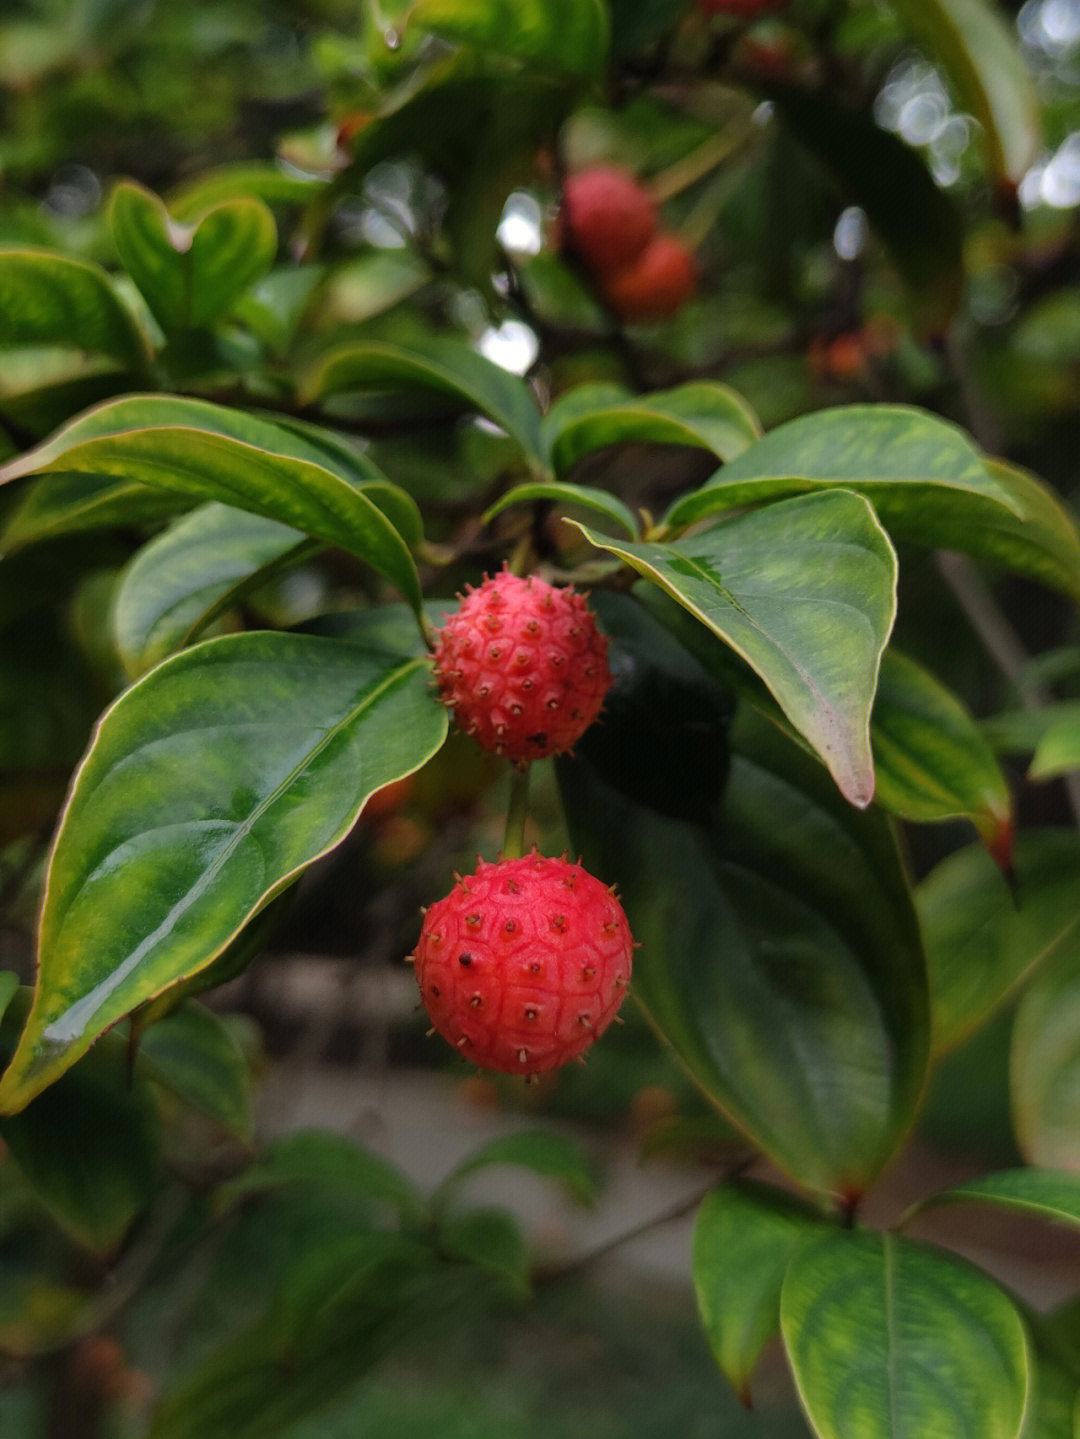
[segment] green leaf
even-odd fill
[[[235,301],[271,267],[277,249],[277,233],[273,215],[263,202],[251,197],[235,198],[214,206],[192,227],[174,222],[159,197],[131,181],[121,181],[114,190],[108,208],[108,222],[119,258],[166,332],[212,325],[225,318]]]
[[[541,1176],[558,1180],[581,1202],[592,1202],[596,1196],[596,1176],[577,1144],[558,1134],[542,1131],[533,1131],[499,1137],[486,1143],[464,1159],[440,1185],[433,1203],[444,1204],[466,1176],[493,1165],[508,1164],[526,1168]]]
[[[608,14],[602,0],[415,0],[408,13],[409,23],[419,25],[449,40],[470,45],[485,53],[501,54],[539,68],[592,77],[598,74],[606,56],[608,41]]]
[[[523,1297],[530,1291],[530,1261],[519,1223],[506,1211],[494,1208],[480,1208],[461,1214],[453,1214],[443,1219],[438,1232],[439,1249],[446,1255],[492,1271],[507,1282],[514,1293]]]
[[[540,414],[527,383],[458,341],[433,337],[414,348],[375,340],[343,346],[322,357],[306,378],[302,389],[307,402],[338,391],[368,388],[423,390],[449,395],[495,422],[517,441],[529,462],[542,469],[540,442]]]
[[[0,1135],[30,1185],[57,1223],[77,1242],[106,1253],[121,1241],[136,1216],[150,1203],[158,1185],[157,1142],[152,1105],[142,1082],[129,1083],[122,1044],[104,1043],[18,1115],[0,1118]],[[0,1061],[9,1056],[29,1002],[28,995],[19,995],[9,1006],[0,1029]]]
[[[487,523],[498,514],[516,504],[547,499],[563,505],[590,510],[611,522],[632,539],[638,535],[640,527],[634,513],[618,498],[604,491],[591,487],[556,481],[538,481],[515,486],[487,509],[482,517],[483,523]]]
[[[239,197],[251,197],[270,205],[300,205],[317,198],[325,182],[317,177],[300,174],[276,162],[258,161],[239,161],[202,171],[192,178],[182,181],[168,196],[169,211],[180,221],[192,223],[212,207]]]
[[[958,816],[971,817],[987,844],[1009,843],[1012,821],[1011,799],[1006,779],[973,718],[953,693],[914,661],[891,649],[884,654],[871,722],[871,737],[877,781],[877,799],[892,812],[911,821],[936,821]]]
[[[253,1196],[293,1186],[324,1190],[344,1196],[354,1195],[365,1205],[371,1201],[391,1203],[405,1221],[418,1221],[424,1206],[418,1190],[399,1169],[380,1156],[344,1136],[323,1130],[313,1129],[293,1132],[270,1143],[261,1159],[218,1189],[215,1203],[222,1212]]]
[[[1046,728],[1037,745],[1028,774],[1032,780],[1045,780],[1080,769],[1080,716],[1073,713],[1065,716],[1058,715]]]
[[[639,949],[635,955],[632,994],[701,1089],[783,1169],[805,1187],[854,1196],[882,1168],[914,1115],[926,1068],[929,1022],[925,972],[918,929],[896,841],[886,818],[876,809],[860,812],[844,802],[819,764],[748,709],[731,729],[732,767],[713,823],[693,823],[634,803],[600,779],[586,759],[559,762],[558,773],[570,835],[591,872],[617,885]],[[620,734],[607,724],[598,728],[598,743],[620,744]]]
[[[93,354],[104,354],[141,370],[150,357],[149,343],[131,314],[118,297],[106,272],[91,263],[46,251],[13,248],[0,253],[0,345],[60,345]]]
[[[1035,1216],[1073,1227],[1080,1227],[1080,1175],[1050,1169],[1029,1167],[984,1174],[938,1193],[911,1208],[904,1217],[904,1222],[915,1214],[939,1205],[962,1202],[984,1203]]]
[[[204,402],[174,397],[133,396],[104,404],[74,420],[44,444],[0,468],[0,483],[28,474],[56,475],[55,483],[77,489],[80,482],[89,496],[100,485],[148,486],[200,500],[217,500],[300,529],[315,539],[339,545],[367,562],[397,586],[418,612],[421,596],[415,565],[403,538],[382,512],[388,483],[372,463],[354,454],[349,467],[335,457],[326,443],[317,443],[289,427]],[[368,482],[377,487],[369,497]]]
[[[606,446],[632,442],[675,444],[710,450],[722,461],[732,460],[761,437],[760,425],[746,401],[734,391],[719,383],[703,381],[684,384],[674,389],[636,396],[612,386],[579,386],[555,403],[543,422],[543,444],[557,474],[570,470],[584,455]]]
[[[1072,949],[1080,936],[1080,836],[1066,829],[1023,832],[1015,853],[1016,900],[991,858],[977,845],[948,856],[919,884],[916,899],[926,945],[931,994],[933,1047],[936,1054],[952,1048],[982,1025],[1030,973],[1052,956]]]
[[[158,522],[190,508],[191,500],[183,495],[152,488],[135,480],[117,479],[80,473],[56,473],[26,482],[0,529],[0,557],[4,558],[41,542],[96,530]]]
[[[225,1022],[202,1005],[189,1000],[146,1029],[140,1037],[136,1070],[190,1106],[241,1137],[249,1137],[252,1130],[250,1073],[242,1050]]]
[[[1080,699],[1045,703],[1037,708],[1000,712],[981,721],[981,730],[993,748],[1003,753],[1013,754],[1032,753],[1038,749],[1044,738],[1051,730],[1069,731],[1080,726]]]
[[[128,673],[135,677],[163,658],[190,643],[202,628],[250,588],[306,557],[315,547],[301,532],[272,520],[214,503],[198,507],[141,548],[123,571],[114,599],[114,629],[118,651]]]
[[[1059,590],[1080,602],[1080,534],[1073,516],[1051,489],[1025,470],[995,459],[987,459],[984,466],[991,478],[1007,496],[1015,515],[985,508],[961,517],[944,533],[940,544],[968,552]]]
[[[269,632],[228,636],[203,643],[168,660],[122,694],[101,720],[91,747],[77,774],[51,857],[40,932],[38,980],[34,1008],[11,1067],[0,1084],[0,1109],[16,1110],[77,1059],[108,1026],[161,991],[209,966],[247,922],[301,871],[346,836],[371,792],[417,769],[444,741],[447,718],[430,696],[427,662],[314,636]]]
[[[0,1020],[3,1019],[4,1012],[15,994],[19,986],[18,976],[12,971],[0,970]]]
[[[844,796],[859,807],[869,804],[875,788],[868,726],[880,661],[895,615],[896,557],[867,500],[846,491],[836,490],[781,502],[671,544],[612,542],[581,528],[591,543],[620,557],[668,593],[746,661],[763,680],[794,727],[821,756]]]
[[[1017,1007],[1013,1027],[1010,1061],[1010,1089],[1014,1131],[1021,1151],[1029,1163],[1067,1169],[1080,1174],[1080,933],[1074,932],[1071,938],[1026,988]]]
[[[780,1331],[780,1290],[788,1264],[796,1250],[823,1227],[822,1215],[776,1190],[755,1183],[733,1182],[711,1191],[698,1211],[693,1244],[692,1275],[703,1324],[719,1366],[746,1403],[750,1400],[750,1376],[767,1342]]]
[[[955,87],[962,107],[977,119],[986,155],[997,176],[1017,184],[1039,155],[1042,140],[1040,106],[1033,76],[1023,57],[1015,34],[994,0],[892,0],[905,25],[941,63]]]
[[[955,314],[964,291],[963,225],[960,212],[952,197],[936,184],[922,156],[898,136],[881,129],[869,114],[836,102],[827,89],[812,92],[803,87],[771,85],[764,88],[788,127],[824,168],[833,181],[843,203],[859,205],[896,266],[906,286],[909,307],[923,332],[941,335]]]
[[[962,499],[970,509],[989,502],[1021,514],[1020,505],[988,471],[973,443],[962,430],[936,417],[912,407],[876,404],[843,406],[807,414],[777,427],[711,476],[704,486],[674,502],[664,519],[666,524],[680,527],[716,511],[819,488],[841,486],[869,496],[889,529],[904,525],[925,533],[927,541],[937,544],[936,509],[952,517]]]
[[[801,1249],[791,1261],[781,1292],[781,1321],[784,1340],[801,1400],[819,1439],[895,1439],[899,1436],[969,1435],[984,1439],[1016,1439],[1022,1429],[1031,1395],[1032,1355],[1023,1323],[1013,1303],[993,1282],[966,1263],[892,1235],[838,1231]]]

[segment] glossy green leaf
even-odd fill
[[[221,1186],[215,1199],[219,1211],[228,1210],[252,1196],[295,1186],[331,1192],[342,1196],[355,1195],[364,1206],[371,1202],[390,1203],[405,1220],[416,1221],[424,1208],[419,1191],[396,1166],[347,1137],[324,1130],[312,1129],[295,1131],[271,1142],[262,1157],[236,1178]]]
[[[608,14],[602,0],[415,0],[409,11],[409,21],[450,40],[472,45],[484,52],[500,54],[543,68],[587,76],[597,75],[606,54],[608,39]]]
[[[250,1136],[252,1128],[250,1073],[242,1050],[225,1022],[206,1007],[189,1000],[146,1029],[140,1037],[136,1069],[143,1077],[152,1080],[186,1104],[242,1137]]]
[[[1018,1004],[1013,1027],[1010,1061],[1010,1090],[1014,1132],[1022,1154],[1030,1163],[1064,1169],[1080,1175],[1080,928],[1025,989]]]
[[[560,762],[560,785],[571,838],[591,872],[617,885],[636,940],[632,994],[702,1090],[780,1166],[803,1186],[854,1196],[881,1169],[913,1117],[926,1068],[929,1022],[925,972],[918,927],[890,823],[878,810],[859,811],[844,802],[821,765],[748,709],[733,726],[731,769],[712,824],[684,821],[634,802],[598,778],[590,760]],[[595,743],[620,744],[619,731],[605,723]]]
[[[1017,844],[1015,855],[1015,896],[987,853],[977,846],[958,851],[941,862],[919,885],[916,900],[926,944],[931,990],[934,1051],[950,1049],[979,1027],[1039,965],[1075,944],[1080,936],[1080,837],[1069,829],[1024,831]]]
[[[60,1226],[78,1242],[98,1251],[108,1251],[119,1243],[138,1214],[150,1203],[158,1184],[157,1143],[152,1103],[141,1081],[129,1082],[123,1044],[110,1042],[100,1046],[20,1114],[0,1118],[0,1135],[36,1195]],[[0,1062],[9,1056],[29,1006],[29,993],[21,992],[10,1001],[0,1029]]]
[[[1059,590],[1080,602],[1080,537],[1074,517],[1052,490],[1024,469],[995,459],[985,460],[986,472],[1007,496],[1015,515],[985,508],[958,518],[957,523],[944,531],[940,544],[970,553]],[[917,540],[919,536],[912,530],[909,537]]]
[[[485,1207],[445,1217],[439,1227],[438,1244],[440,1251],[450,1258],[461,1260],[492,1271],[507,1282],[516,1295],[527,1295],[530,1288],[530,1261],[520,1225],[515,1218],[504,1210]]]
[[[987,843],[1008,842],[1012,821],[1012,803],[1006,779],[973,718],[953,693],[913,660],[891,649],[884,654],[871,722],[871,737],[877,781],[877,798],[893,813],[912,821],[936,821],[958,816],[971,817]]]
[[[0,1083],[0,1108],[18,1109],[67,1067],[108,1027],[159,992],[209,966],[248,920],[308,865],[343,839],[373,791],[419,767],[444,742],[446,715],[431,699],[426,661],[312,636],[269,632],[224,636],[173,656],[125,692],[101,720],[93,744],[77,774],[51,857],[40,933],[38,981],[33,1011],[11,1067]]]
[[[979,121],[982,144],[996,175],[1017,184],[1039,155],[1042,140],[1039,101],[1034,79],[1007,18],[994,0],[893,0],[894,6],[913,35],[923,42],[944,68],[955,87],[962,107]]]
[[[904,139],[881,128],[867,112],[837,101],[828,86],[812,90],[798,84],[765,88],[786,125],[823,168],[833,182],[843,204],[860,206],[906,285],[908,307],[920,331],[940,336],[956,313],[964,287],[963,222],[955,199],[935,183],[924,158]]]
[[[1023,1439],[1080,1439],[1080,1407],[1076,1407],[1080,1397],[1080,1388],[1077,1381],[1061,1363],[1037,1350],[1036,1355],[1034,1406],[1024,1430]]]
[[[495,422],[517,441],[528,460],[541,469],[540,414],[527,383],[493,363],[460,341],[431,337],[419,348],[379,341],[368,341],[344,346],[323,357],[305,379],[302,391],[307,402],[340,391],[374,388],[434,391],[449,395]]]
[[[744,659],[762,679],[790,721],[824,760],[842,793],[855,805],[867,806],[875,789],[868,726],[881,657],[895,616],[896,557],[867,500],[848,491],[836,490],[781,502],[671,544],[612,542],[582,529],[591,543],[620,557],[668,593]]]
[[[57,473],[29,480],[6,515],[0,533],[0,557],[4,558],[44,541],[103,529],[157,522],[189,509],[192,501],[183,495],[152,488],[133,479],[116,479],[79,473]]]
[[[1045,780],[1080,769],[1080,716],[1075,712],[1066,716],[1059,716],[1050,723],[1040,738],[1035,750],[1029,771],[1029,777],[1034,780]]]
[[[4,1012],[15,994],[19,986],[18,976],[12,971],[6,970],[0,970],[0,1020],[2,1020]]]
[[[503,511],[517,504],[543,500],[550,500],[562,505],[591,511],[612,523],[629,537],[634,538],[639,534],[640,526],[633,512],[615,496],[593,487],[555,481],[536,481],[515,486],[489,507],[482,517],[485,524]]]
[[[890,405],[850,405],[804,415],[775,428],[712,476],[701,488],[677,500],[668,511],[664,523],[675,526],[686,525],[716,511],[819,488],[841,486],[869,496],[890,530],[906,520],[908,527],[924,528],[927,540],[936,544],[935,509],[951,517],[961,499],[971,508],[981,501],[1020,513],[1019,503],[991,476],[970,438],[957,427],[916,408]]]
[[[48,441],[0,469],[0,483],[31,474],[51,474],[70,491],[81,483],[90,496],[99,485],[137,485],[200,500],[217,500],[303,530],[313,538],[339,545],[366,561],[397,586],[417,611],[422,601],[414,562],[400,533],[385,516],[382,505],[388,481],[370,462],[354,455],[350,468],[338,461],[326,444],[316,443],[294,429],[216,405],[177,397],[133,396],[102,405],[71,422]],[[375,499],[367,496],[367,481],[376,486]]]
[[[1009,1298],[988,1278],[964,1262],[893,1235],[838,1231],[801,1249],[790,1262],[781,1293],[782,1334],[801,1400],[819,1439],[911,1439],[931,1435],[969,1435],[984,1439],[1018,1439],[1032,1396],[1032,1356],[1023,1321]]]
[[[908,1211],[908,1216],[944,1204],[963,1202],[978,1202],[1032,1215],[1072,1227],[1080,1227],[1080,1176],[1049,1168],[1030,1167],[1000,1171],[981,1175],[940,1192]]]
[[[11,248],[0,253],[0,346],[25,345],[57,345],[108,356],[139,369],[146,364],[150,353],[147,338],[118,296],[107,274],[95,264],[46,251]]]
[[[782,1280],[794,1252],[823,1227],[823,1216],[777,1190],[751,1183],[733,1182],[715,1189],[705,1198],[698,1213],[693,1241],[692,1274],[702,1321],[719,1366],[746,1403],[750,1399],[749,1379],[765,1346],[780,1328],[779,1304]]]
[[[761,426],[746,401],[734,391],[716,382],[698,381],[667,390],[636,396],[609,386],[579,386],[555,403],[543,422],[544,447],[557,474],[570,470],[584,455],[606,446],[632,442],[675,444],[710,450],[722,461],[732,460],[761,437]]]
[[[506,1164],[524,1167],[541,1176],[559,1180],[582,1202],[590,1202],[596,1197],[596,1175],[585,1159],[579,1146],[561,1135],[541,1130],[497,1137],[485,1144],[464,1159],[442,1183],[437,1192],[438,1203],[444,1202],[468,1175],[492,1166]]]
[[[277,247],[277,232],[272,213],[261,201],[249,196],[226,200],[211,208],[191,227],[174,221],[159,198],[133,181],[122,181],[113,191],[108,210],[109,225],[119,258],[166,332],[212,325],[226,317],[234,302],[271,267]]]
[[[315,544],[290,526],[213,502],[180,519],[138,551],[124,571],[114,598],[114,628],[118,652],[129,674],[136,676],[191,641],[201,629],[249,588],[310,554]]]

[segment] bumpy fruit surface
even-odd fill
[[[604,278],[603,291],[609,305],[623,320],[638,321],[659,319],[674,315],[696,291],[698,276],[697,264],[692,253],[678,236],[664,232],[655,237],[635,261]]]
[[[568,751],[598,715],[612,680],[607,661],[607,642],[581,596],[568,589],[558,589],[535,577],[520,578],[504,570],[474,589],[469,586],[461,604],[438,633],[434,654],[436,679],[444,702],[452,708],[458,727],[473,735],[484,748],[504,755],[518,764]]]
[[[413,960],[421,996],[435,1029],[467,1058],[492,1070],[527,1075],[554,1069],[581,1054],[613,1022],[629,983],[634,945],[625,913],[612,891],[578,864],[533,853],[521,859],[484,863],[427,911]]]
[[[639,255],[655,234],[659,222],[655,203],[632,175],[616,168],[599,166],[577,172],[566,179],[562,196],[561,227],[564,239],[586,265],[597,274],[604,274],[627,264]]]

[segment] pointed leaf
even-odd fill
[[[587,76],[597,75],[605,58],[608,41],[608,15],[602,0],[516,0],[509,4],[502,0],[414,0],[408,14],[408,21],[453,41],[467,44],[487,53],[501,54],[540,68]]]
[[[419,767],[443,743],[446,717],[430,697],[427,662],[313,636],[269,632],[227,636],[182,652],[133,685],[106,713],[76,777],[51,858],[40,930],[38,979],[34,1007],[11,1067],[0,1083],[0,1108],[19,1109],[122,1016],[178,981],[207,968],[250,918],[304,868],[344,838],[371,792]]]
[[[188,644],[201,629],[247,590],[311,553],[316,545],[292,527],[224,505],[213,503],[197,508],[146,544],[125,568],[114,597],[114,629],[119,655],[130,675],[137,676],[164,657]]]
[[[780,1288],[790,1260],[798,1248],[824,1227],[823,1216],[779,1191],[756,1184],[733,1182],[711,1191],[698,1211],[693,1244],[692,1274],[703,1324],[720,1368],[744,1400],[749,1399],[749,1379],[766,1343],[780,1331]]]
[[[961,105],[978,120],[987,157],[997,175],[1016,184],[1037,158],[1041,147],[1040,106],[1034,79],[1023,57],[1016,35],[995,0],[892,0],[904,23],[941,63],[956,88]]]
[[[619,556],[668,593],[751,665],[767,686],[790,721],[821,756],[846,799],[862,807],[873,797],[874,779],[869,737],[869,721],[881,657],[895,616],[896,557],[867,500],[846,491],[832,491],[781,502],[671,544],[612,542],[581,528],[591,543]]]
[[[1018,1004],[1013,1027],[1010,1066],[1010,1087],[1014,1131],[1023,1156],[1032,1164],[1051,1166],[1080,1174],[1080,929],[1027,987]]]
[[[95,264],[47,251],[14,248],[0,253],[0,346],[23,345],[57,345],[108,356],[140,369],[149,358],[149,343],[131,314],[118,297],[107,274]]]
[[[252,1131],[251,1080],[246,1059],[232,1032],[220,1017],[195,1001],[187,1001],[144,1031],[140,1037],[136,1069],[142,1076],[155,1082],[188,1105],[241,1137],[249,1137]]]
[[[287,427],[206,402],[173,397],[133,396],[104,404],[74,420],[44,444],[0,468],[0,483],[28,474],[56,474],[60,483],[71,488],[76,473],[89,492],[102,483],[147,486],[199,500],[217,500],[300,529],[316,539],[339,545],[366,561],[398,587],[417,611],[422,600],[415,565],[404,541],[381,509],[388,482],[372,463],[354,455],[349,469],[326,447]],[[359,475],[379,487],[373,499]]]
[[[448,1256],[492,1271],[507,1282],[513,1291],[522,1296],[528,1294],[530,1286],[530,1263],[524,1238],[518,1221],[504,1210],[486,1207],[446,1217],[438,1228],[439,1249]]]
[[[955,1046],[984,1023],[1026,977],[1050,957],[1070,951],[1080,939],[1080,836],[1068,829],[1024,832],[1018,842],[1015,855],[1016,899],[991,858],[978,845],[954,853],[936,867],[918,886],[917,905],[926,944],[931,990],[934,1052],[940,1053]]]
[[[559,762],[560,785],[571,837],[591,872],[617,885],[637,942],[632,993],[694,1080],[776,1163],[805,1187],[856,1195],[881,1168],[913,1118],[926,1067],[929,1021],[925,971],[917,925],[894,835],[879,810],[858,811],[845,803],[819,764],[749,710],[740,713],[731,733],[733,756],[723,798],[712,825],[689,822],[633,802],[598,777],[586,760]],[[598,731],[597,743],[620,745],[614,714]]]
[[[988,843],[1009,830],[1012,822],[1011,798],[1005,777],[973,718],[953,693],[914,661],[891,649],[884,654],[871,723],[871,736],[877,779],[877,798],[893,813],[912,821],[935,821],[958,816],[971,817]]]
[[[904,1220],[931,1207],[958,1202],[980,1202],[1032,1215],[1080,1229],[1080,1176],[1046,1168],[1019,1168],[982,1175],[938,1193],[909,1210]]]
[[[416,348],[374,340],[345,346],[322,357],[307,377],[302,389],[307,402],[331,393],[364,388],[426,390],[449,394],[494,422],[517,441],[529,462],[543,470],[540,442],[540,414],[527,383],[493,363],[460,341],[432,337]]]
[[[990,474],[970,438],[958,428],[917,408],[888,405],[851,405],[815,412],[780,425],[713,475],[704,486],[674,502],[665,518],[665,524],[683,526],[718,510],[815,489],[840,486],[869,496],[888,528],[899,531],[902,525],[923,531],[928,542],[937,543],[937,511],[941,510],[943,523],[989,503],[1020,515],[1020,503]]]
[[[268,206],[253,197],[232,198],[213,207],[192,227],[174,222],[159,197],[131,181],[121,181],[112,194],[108,211],[109,225],[119,258],[165,331],[208,326],[226,317],[234,302],[271,267],[277,247],[276,225]]]
[[[554,481],[539,481],[515,486],[486,510],[482,518],[485,525],[498,514],[516,504],[546,499],[565,505],[590,510],[609,521],[631,538],[638,536],[640,527],[634,514],[623,502],[613,495],[593,487]]]
[[[543,424],[544,447],[557,474],[570,470],[584,455],[606,446],[631,442],[676,444],[709,450],[725,462],[733,459],[761,437],[761,426],[746,401],[734,391],[719,383],[702,381],[684,384],[674,389],[637,396],[606,386],[579,386],[554,404]]]
[[[905,1439],[931,1435],[969,1435],[984,1439],[1018,1439],[1032,1395],[1030,1346],[1021,1317],[1008,1297],[988,1278],[964,1262],[891,1235],[838,1231],[801,1249],[790,1263],[781,1294],[781,1329],[801,1400],[819,1439]]]
[[[586,1161],[578,1145],[558,1134],[540,1131],[499,1136],[466,1157],[438,1187],[438,1203],[444,1202],[467,1175],[494,1165],[509,1164],[527,1168],[539,1175],[561,1181],[582,1203],[594,1200],[596,1193],[596,1175]]]

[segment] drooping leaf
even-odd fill
[[[541,1176],[559,1180],[582,1202],[591,1202],[596,1196],[596,1175],[585,1159],[578,1145],[558,1134],[544,1131],[532,1131],[499,1137],[486,1143],[463,1160],[439,1186],[436,1203],[443,1204],[467,1176],[489,1166],[506,1164],[524,1167]]]
[[[29,480],[5,517],[0,533],[0,556],[5,558],[41,542],[98,530],[160,521],[189,509],[192,501],[184,495],[151,487],[134,479],[117,479],[80,473],[56,473]]]
[[[896,1439],[900,1436],[969,1434],[984,1439],[1018,1439],[1032,1392],[1032,1355],[1023,1322],[1013,1303],[991,1280],[964,1262],[890,1234],[837,1231],[798,1250],[787,1271],[781,1294],[781,1328],[800,1398],[819,1439],[858,1435],[860,1439]]]
[[[776,1190],[737,1180],[710,1191],[698,1211],[693,1244],[692,1274],[703,1324],[721,1370],[744,1399],[749,1399],[749,1379],[767,1342],[780,1331],[780,1286],[794,1252],[824,1226],[822,1215]]]
[[[923,42],[944,68],[956,89],[961,105],[979,121],[981,139],[990,163],[997,176],[1017,184],[1038,156],[1041,145],[1040,105],[1033,76],[1021,52],[1017,38],[995,0],[892,0],[909,31]]]
[[[981,1175],[939,1192],[911,1209],[906,1217],[943,1204],[966,1202],[982,1203],[1032,1215],[1072,1227],[1080,1228],[1080,1176],[1047,1168],[1028,1167],[1001,1171]]]
[[[896,557],[867,500],[848,491],[836,490],[784,501],[669,544],[613,542],[580,527],[592,544],[619,556],[670,595],[743,658],[763,680],[791,723],[823,759],[843,794],[855,805],[868,805],[875,789],[868,724],[881,658],[895,615]]]
[[[213,502],[183,517],[140,549],[123,572],[114,600],[114,628],[118,651],[128,673],[136,676],[190,641],[205,625],[251,587],[311,553],[316,545],[295,529],[272,520]]]
[[[420,348],[374,340],[346,345],[321,358],[304,382],[303,391],[307,401],[341,391],[366,388],[424,390],[448,394],[498,424],[517,441],[528,460],[541,469],[540,412],[526,383],[458,340],[431,337]]]
[[[129,1084],[122,1044],[110,1043],[99,1046],[47,1093],[40,1096],[20,1114],[0,1118],[0,1135],[37,1196],[62,1228],[80,1243],[104,1253],[118,1244],[138,1214],[150,1203],[158,1184],[157,1143],[152,1104],[141,1080]],[[9,1058],[29,1006],[29,993],[20,993],[10,1001],[0,1029],[0,1062]]]
[[[761,437],[761,426],[746,401],[730,388],[712,381],[690,382],[673,389],[636,396],[611,386],[578,386],[554,404],[543,422],[543,446],[556,473],[568,472],[584,455],[606,446],[631,442],[676,444],[711,450],[722,462],[733,459]]]
[[[354,454],[349,465],[338,461],[326,444],[315,443],[294,429],[217,405],[171,396],[133,396],[102,405],[71,422],[48,441],[0,469],[0,483],[31,474],[49,475],[78,494],[80,484],[91,497],[97,486],[129,485],[159,489],[191,499],[220,501],[300,529],[316,539],[339,545],[366,561],[397,586],[417,611],[422,600],[415,565],[402,536],[382,511],[388,482],[369,460]],[[366,493],[368,483],[376,487],[374,499]]]
[[[972,717],[956,696],[920,665],[891,648],[884,654],[871,722],[871,737],[877,781],[877,797],[891,812],[912,821],[935,821],[958,816],[971,817],[985,842],[992,846],[1010,842],[1013,809],[1006,779]]]
[[[140,1037],[136,1069],[143,1077],[154,1081],[186,1104],[244,1138],[251,1135],[252,1126],[250,1074],[243,1052],[226,1023],[206,1007],[189,1000],[146,1029]]]
[[[507,1282],[513,1292],[523,1296],[528,1294],[530,1286],[530,1266],[528,1253],[520,1225],[513,1215],[502,1209],[485,1207],[445,1216],[438,1229],[439,1249],[449,1257],[465,1261],[491,1271]]]
[[[48,251],[11,248],[0,253],[0,346],[25,345],[57,345],[108,356],[139,369],[149,360],[149,344],[130,311],[122,303],[105,271],[88,262]]]
[[[601,0],[472,0],[415,0],[409,11],[409,21],[448,39],[473,46],[485,53],[501,54],[537,67],[591,77],[597,74],[605,57],[608,40],[608,14]]]
[[[165,331],[205,327],[225,318],[237,298],[270,268],[277,248],[277,232],[272,213],[262,201],[249,196],[226,200],[212,207],[192,227],[175,222],[157,196],[132,181],[121,181],[114,190],[107,210],[110,229],[119,258]]]
[[[640,527],[632,510],[614,495],[592,487],[556,481],[536,481],[515,486],[489,507],[482,517],[485,524],[500,513],[516,504],[546,499],[565,505],[588,510],[609,521],[631,538],[638,536]]]
[[[951,196],[936,184],[923,158],[902,139],[881,128],[869,115],[836,102],[827,90],[810,91],[802,87],[771,85],[766,90],[788,128],[825,168],[843,203],[858,205],[888,252],[906,286],[909,307],[921,331],[940,335],[954,316],[962,296],[964,279],[963,226],[960,211]]]
[[[1075,945],[1080,934],[1080,838],[1069,829],[1024,831],[1017,844],[1015,856],[1016,899],[990,857],[978,845],[956,852],[940,863],[919,885],[916,898],[926,946],[931,992],[934,1052],[949,1050],[980,1026],[1039,964]]]
[[[1031,1163],[1080,1173],[1080,928],[1026,988],[1017,1007],[1013,1028],[1010,1061],[1010,1088],[1014,1132],[1022,1154]]]
[[[305,867],[344,838],[371,792],[419,767],[443,743],[446,717],[430,697],[426,662],[333,640],[269,632],[226,636],[175,655],[125,692],[104,716],[74,784],[52,853],[40,935],[38,980],[33,1011],[11,1067],[0,1083],[0,1109],[17,1110],[74,1061],[112,1023],[165,989],[207,967],[247,922]]]
[[[673,817],[633,802],[601,779],[584,759],[559,762],[560,783],[571,838],[591,872],[617,885],[637,942],[631,993],[707,1095],[802,1186],[855,1195],[884,1164],[913,1117],[926,1066],[929,1021],[925,971],[917,925],[894,836],[880,811],[860,812],[844,802],[821,765],[749,710],[740,713],[731,732],[732,759],[718,814],[711,825]],[[599,726],[596,743],[619,744],[619,733]]]

